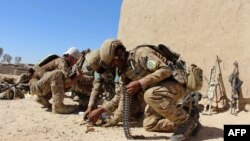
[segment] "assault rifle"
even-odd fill
[[[235,60],[234,65],[235,67],[232,73],[229,77],[229,81],[231,85],[232,89],[231,102],[231,114],[236,115],[238,114],[236,113],[239,109],[239,102],[238,102],[241,91],[241,86],[243,83],[243,81],[239,79],[239,77],[238,62],[236,61]]]
[[[220,63],[223,61],[217,56],[215,65],[211,70],[210,78],[208,83],[209,87],[207,91],[207,95],[204,97],[202,98],[207,98],[208,100],[204,110],[202,114],[206,115],[210,115],[212,114],[211,111],[213,99],[214,97],[216,98],[216,102],[215,111],[218,111],[219,109],[219,105],[218,107],[219,102],[222,102],[223,108],[224,111],[229,105],[229,100],[226,95],[226,91],[225,88],[221,71],[221,68]],[[217,64],[219,70],[217,80],[216,79],[216,70]],[[219,88],[219,96],[217,93],[217,88]]]
[[[24,84],[19,83],[15,84],[11,84],[4,83],[0,84],[0,93],[2,93],[10,89],[11,89],[13,90],[14,94],[13,98],[14,100],[17,94],[20,98],[24,98],[25,97],[23,93],[20,89],[24,89],[25,90],[29,89],[29,86]],[[13,99],[11,98],[9,97],[8,99]],[[12,89],[13,87],[15,89]]]
[[[216,60],[218,64],[219,72],[217,80],[218,80],[218,83],[220,95],[219,100],[216,100],[217,105],[219,102],[223,102],[222,103],[224,109],[228,107],[229,105],[229,99],[227,97],[225,88],[222,75],[221,70],[220,64],[222,61],[217,55],[217,59]]]
[[[202,114],[206,115],[210,115],[212,114],[211,111],[213,98],[216,97],[216,101],[217,101],[217,89],[216,74],[216,66],[213,66],[212,70],[211,68],[210,78],[208,84],[209,85],[206,96],[202,97],[205,98],[207,98],[207,104],[205,106],[204,110]],[[218,104],[216,103],[216,108],[218,108]]]

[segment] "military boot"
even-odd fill
[[[76,110],[74,105],[65,105],[62,103],[56,103],[58,104],[53,104],[52,109],[52,113],[55,114],[68,114],[72,113]]]
[[[63,93],[61,94],[53,94],[52,96],[53,100],[52,109],[52,113],[57,114],[69,114],[74,112],[75,111],[75,107],[72,105],[64,105],[63,101],[64,99]]]
[[[198,109],[199,105],[198,104],[201,99],[202,95],[198,92],[191,92],[191,94],[186,96],[183,101],[183,108],[188,114],[190,111],[190,115],[197,124],[197,126],[193,132],[192,133],[193,137],[194,136],[198,133],[202,126],[200,122],[199,121],[200,116],[199,113],[199,107]],[[191,101],[191,105],[190,107],[190,103]],[[191,111],[190,109],[191,107]]]
[[[190,136],[197,126],[197,124],[193,119],[192,117],[188,117],[190,118],[185,122],[179,125],[172,136],[171,135],[171,139],[170,137],[171,141],[181,141],[185,140]]]
[[[199,132],[202,127],[202,126],[199,120],[200,116],[199,115],[199,109],[195,107],[195,109],[194,107],[191,111],[191,116],[197,124],[197,126],[193,132],[192,131],[192,136],[194,136]]]
[[[52,109],[52,104],[50,103],[49,102],[46,98],[42,96],[38,96],[36,100],[36,102],[37,102],[43,106],[42,108],[45,108]]]
[[[201,123],[199,121],[200,116],[199,113],[199,109],[196,107],[192,107],[191,113],[190,117],[191,115],[191,119],[192,117],[193,119],[197,124],[197,126],[194,131],[193,131],[191,135],[194,136],[199,132],[202,127]],[[187,107],[183,107],[183,109],[187,112],[189,112],[189,108]]]

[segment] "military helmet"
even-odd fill
[[[86,62],[89,67],[91,67],[91,69],[96,71],[100,67],[99,63],[101,58],[100,57],[100,50],[98,50],[100,49],[96,50],[92,52],[89,53],[86,57]]]
[[[112,61],[115,54],[115,52],[117,47],[122,46],[124,47],[121,41],[116,39],[109,39],[105,40],[100,49],[101,64],[103,68],[105,65],[105,67],[109,67]]]

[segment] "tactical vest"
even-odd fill
[[[147,47],[157,52],[162,56],[166,58],[164,62],[166,63],[172,72],[172,76],[175,80],[181,84],[186,84],[187,80],[186,67],[186,65],[184,61],[179,59],[180,55],[171,50],[167,47],[165,45],[159,44],[158,46],[150,45],[140,45],[136,47],[136,48],[131,51],[132,56],[130,60],[131,64],[130,64],[133,68],[133,65],[131,65],[135,57],[133,54],[135,54],[136,50],[143,47]],[[143,74],[143,70],[141,67],[135,66],[134,67],[134,71],[139,72]],[[136,76],[139,77],[141,76]]]
[[[133,55],[137,49],[143,47],[147,47],[157,52],[161,55],[166,58],[166,61],[165,62],[168,66],[172,72],[172,76],[169,78],[174,78],[177,82],[183,85],[186,85],[189,90],[193,91],[197,91],[201,89],[203,81],[203,73],[202,69],[197,66],[193,64],[188,67],[186,65],[185,61],[181,60],[179,54],[173,51],[169,48],[166,46],[162,44],[157,45],[159,46],[149,45],[142,45],[138,46],[130,52],[132,52],[132,59],[130,59],[132,69],[133,67],[133,61],[135,56],[133,56]],[[136,66],[134,66],[134,74],[136,75],[136,72],[140,72],[143,76],[143,74],[145,70],[140,67]],[[135,76],[138,77],[139,78],[142,76],[141,75]]]
[[[129,66],[125,71],[126,76],[130,79],[133,80],[138,80],[142,78],[146,75],[149,74],[148,70],[145,68],[136,63],[135,62],[135,53],[137,48],[136,48],[129,52],[130,54],[128,59],[129,65]]]

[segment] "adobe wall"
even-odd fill
[[[118,34],[118,38],[122,40],[128,49],[130,49],[140,44],[156,44],[163,43],[169,46],[175,51],[180,53],[183,59],[184,59],[189,63],[195,63],[203,68],[205,77],[209,78],[210,70],[215,63],[217,54],[222,60],[221,66],[225,85],[227,90],[227,94],[231,95],[231,89],[228,78],[234,68],[233,62],[237,60],[239,64],[240,77],[244,82],[242,88],[244,97],[250,97],[250,75],[249,77],[250,69],[250,0],[208,0],[204,1],[198,0],[123,0],[121,11]],[[207,84],[204,80],[204,89],[201,91],[205,92],[207,88]]]

